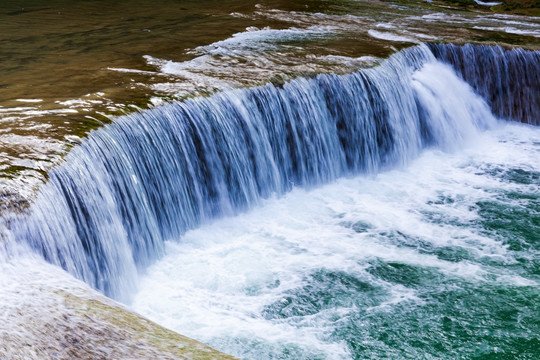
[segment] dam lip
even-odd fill
[[[354,73],[360,70],[379,66],[381,62],[406,48],[417,46],[419,44],[404,42],[386,51],[382,57],[374,57],[372,64],[366,63],[365,67],[345,68],[340,72],[322,71],[307,73],[293,73],[261,79],[254,84],[247,84],[237,87],[219,90],[210,90],[200,89],[179,97],[154,94],[149,94],[112,112],[96,112],[92,117],[95,121],[83,127],[74,135],[69,135],[78,138],[66,143],[66,149],[61,155],[61,160],[56,160],[53,165],[45,170],[30,169],[22,166],[12,166],[8,172],[0,174],[0,182],[5,181],[9,184],[9,180],[16,179],[19,180],[12,185],[10,190],[1,189],[0,194],[0,219],[7,217],[12,214],[26,214],[30,208],[41,187],[49,181],[48,173],[65,162],[65,157],[69,155],[73,148],[78,147],[92,133],[102,128],[113,124],[119,119],[134,114],[149,111],[173,104],[195,99],[211,97],[220,93],[230,91],[255,88],[272,85],[278,88],[289,82],[299,79],[312,79],[322,74],[329,75],[345,75]],[[22,193],[18,190],[17,182],[23,181],[21,173],[31,170],[42,174],[31,182],[30,189]]]
[[[41,186],[48,181],[48,172],[63,163],[66,156],[71,152],[72,148],[77,146],[94,131],[115,122],[119,118],[133,114],[151,110],[168,104],[183,102],[190,99],[210,97],[225,91],[254,88],[271,84],[277,87],[300,78],[310,79],[322,74],[344,75],[379,66],[383,61],[405,49],[421,45],[416,43],[406,42],[396,42],[392,48],[380,54],[371,63],[367,63],[362,67],[345,68],[341,71],[316,71],[308,73],[302,72],[285,74],[261,79],[255,83],[221,90],[208,90],[200,89],[181,97],[152,94],[138,98],[116,110],[108,112],[98,112],[92,116],[93,121],[80,128],[79,132],[66,139],[65,150],[60,154],[60,158],[53,161],[50,166],[44,169],[34,169],[15,165],[9,170],[4,170],[0,176],[0,182],[4,182],[5,188],[0,193],[0,218],[10,214],[25,213],[33,201]],[[463,46],[468,44],[482,46],[498,46],[506,50],[521,49],[528,51],[539,51],[540,45],[536,48],[532,47],[525,47],[509,43],[491,42],[484,40],[465,40],[459,41],[433,40],[423,42],[423,44],[439,44]],[[25,172],[38,174],[28,178]],[[514,38],[521,38],[517,34]]]
[[[172,104],[184,102],[188,100],[211,97],[224,92],[246,89],[251,89],[270,85],[279,88],[288,83],[300,79],[311,79],[321,75],[343,75],[352,74],[363,70],[380,66],[382,62],[406,49],[421,46],[439,45],[456,46],[460,47],[468,45],[475,46],[499,47],[507,51],[520,49],[529,52],[540,51],[540,46],[536,49],[509,43],[487,42],[483,40],[475,41],[464,40],[460,41],[432,40],[418,44],[409,42],[396,42],[394,46],[386,51],[383,57],[375,57],[369,62],[365,62],[363,67],[344,68],[340,72],[330,71],[298,72],[260,79],[254,84],[248,84],[221,90],[207,90],[201,89],[179,97],[153,94],[136,99],[133,104],[128,104],[114,111],[108,112],[99,112],[95,114],[93,125],[83,126],[78,134],[66,137],[67,141],[65,145],[66,150],[46,169],[30,169],[23,166],[14,165],[0,175],[0,182],[4,182],[4,187],[0,192],[0,219],[19,214],[26,214],[30,208],[41,187],[48,182],[50,171],[65,162],[65,157],[70,154],[72,149],[78,147],[90,134],[99,129],[113,124],[119,119],[132,114],[141,113]],[[25,180],[24,172],[33,172],[39,174],[38,177],[30,176],[29,181]],[[523,37],[516,34],[516,38]]]

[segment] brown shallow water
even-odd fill
[[[0,8],[0,209],[23,207],[45,177],[48,169],[61,161],[63,155],[89,131],[107,123],[115,115],[153,106],[162,102],[234,87],[255,85],[268,81],[282,81],[297,76],[308,76],[321,72],[347,72],[376,64],[378,59],[409,45],[423,41],[494,42],[539,49],[540,21],[532,17],[494,14],[474,8],[456,9],[420,2],[341,1],[292,1],[268,0],[253,2],[242,0],[225,1],[121,0],[113,2],[103,0],[81,1],[56,0],[46,1],[19,1],[3,0]]]

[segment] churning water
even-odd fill
[[[540,261],[540,129],[526,126],[506,125],[478,136],[473,144],[453,153],[430,149],[408,167],[371,177],[362,176],[346,179],[312,190],[295,189],[284,197],[269,199],[251,212],[219,221],[187,233],[180,242],[167,242],[167,256],[149,268],[132,303],[134,309],[161,324],[235,355],[247,359],[460,358],[487,359],[513,353],[518,358],[535,358],[540,348],[539,287]]]
[[[537,84],[513,77],[524,75],[534,79],[539,70],[537,53],[486,47],[475,48],[419,45],[399,52],[376,67],[346,75],[324,75],[283,84],[223,92],[210,97],[193,99],[117,119],[113,124],[96,131],[70,153],[63,165],[54,169],[28,214],[9,219],[4,252],[32,251],[110,296],[122,300],[160,323],[236,355],[252,359],[273,358],[308,359],[406,357],[489,357],[499,353],[533,355],[539,347],[539,263],[540,131],[532,126],[502,123],[492,115],[536,124]],[[521,68],[521,72],[507,71],[495,87],[482,80],[487,66]],[[515,88],[525,102],[500,102],[516,94],[496,92],[515,79],[524,86]],[[465,59],[476,52],[487,65],[468,68]]]

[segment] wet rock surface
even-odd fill
[[[166,329],[134,313],[117,303],[99,294],[60,270],[45,264],[37,269],[34,262],[30,268],[23,262],[3,264],[0,285],[1,316],[0,321],[0,358],[16,360],[21,359],[192,359],[235,359],[205,345]]]

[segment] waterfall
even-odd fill
[[[474,88],[476,92],[486,99],[494,114],[501,118],[532,124],[540,125],[540,67],[540,51],[529,51],[518,48],[512,49],[506,49],[500,46],[474,45],[468,44],[461,46],[450,44],[429,44],[430,48],[438,60],[451,64],[457,73]]]
[[[437,61],[429,47],[421,45],[406,49],[392,56],[377,67],[346,75],[322,75],[309,79],[298,79],[280,86],[270,84],[255,88],[226,91],[207,98],[196,98],[121,117],[112,124],[92,132],[82,144],[71,151],[63,164],[50,172],[50,180],[42,188],[29,213],[9,220],[12,242],[22,244],[113,298],[122,298],[135,288],[138,274],[163,253],[165,240],[181,241],[182,233],[214,218],[233,215],[251,208],[265,198],[282,194],[296,187],[308,187],[330,182],[339,177],[373,173],[405,164],[427,146],[450,150],[460,146],[480,130],[490,127],[495,121],[486,103],[447,65]],[[437,45],[430,48],[440,57],[447,48]],[[470,81],[468,73],[463,71],[463,79]]]

